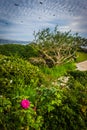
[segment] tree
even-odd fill
[[[77,47],[76,47],[78,43],[78,39],[77,41],[76,38],[74,36],[70,35],[70,33],[71,31],[63,33],[59,32],[57,28],[57,25],[52,33],[52,30],[51,32],[49,28],[43,29],[43,30],[38,32],[38,34],[37,32],[35,36],[36,44],[38,45],[39,53],[40,51],[40,56],[45,59],[46,62],[49,67],[53,67],[54,65],[58,65],[67,61],[68,62],[75,59],[75,52],[77,51]]]

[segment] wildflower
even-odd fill
[[[26,99],[25,99],[21,101],[21,107],[24,109],[26,109],[30,107],[30,101]]]
[[[10,80],[10,84],[14,81]]]

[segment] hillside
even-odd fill
[[[76,70],[76,63],[84,60],[84,53],[80,50],[79,46],[83,43],[81,38],[72,36],[67,33],[51,32],[47,29],[36,34],[34,41],[27,45],[12,44],[0,45],[0,129],[3,130],[72,130],[87,130],[87,71]],[[82,63],[78,63],[77,65],[82,65]],[[85,59],[86,61],[86,56]],[[82,62],[85,63],[87,62]]]

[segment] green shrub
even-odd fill
[[[81,72],[83,71],[76,70],[78,71],[70,71],[69,74],[76,80],[81,84],[86,87],[87,85],[87,71]]]
[[[39,55],[37,54],[39,54],[37,50],[33,45],[33,44],[26,45],[14,44],[6,44],[4,45],[0,45],[0,54],[2,54],[8,56],[12,56],[10,55],[15,56],[16,55],[20,57],[28,60],[30,57],[35,57]]]
[[[76,54],[77,58],[76,57],[76,62],[81,62],[87,60],[87,53],[80,51],[79,50]]]
[[[22,126],[25,130],[25,127],[28,127],[32,129],[35,128],[39,129],[39,126],[42,125],[38,123],[38,124],[35,122],[40,122],[41,118],[37,117],[36,112],[32,109],[35,107],[37,91],[36,88],[40,87],[45,79],[43,75],[40,71],[39,68],[35,67],[26,61],[23,60],[16,57],[8,57],[0,55],[0,118],[0,128],[3,130],[8,130],[14,129],[19,130],[23,128],[21,128]],[[27,110],[22,109],[20,105],[20,103],[23,99],[27,99],[30,100],[31,104],[29,109]]]
[[[87,128],[87,88],[86,81],[87,73],[76,71],[69,71],[68,77],[69,76],[70,77],[68,83],[64,86],[60,86],[60,84],[56,85],[58,86],[53,86],[51,81],[47,79],[39,69],[39,68],[32,65],[28,62],[22,59],[20,59],[16,57],[9,57],[1,55],[0,56],[0,126],[1,130],[59,130],[86,130]],[[30,101],[30,107],[27,109],[23,109],[21,105],[20,104],[23,99],[26,99]],[[69,69],[69,65],[66,65],[66,69],[68,67]],[[65,70],[64,73],[65,75]]]
[[[71,76],[66,86],[64,87],[53,87],[53,90],[52,87],[49,89],[49,92],[46,88],[43,92],[44,97],[47,95],[50,95],[46,97],[46,100],[43,98],[42,102],[41,103],[40,106],[42,106],[41,104],[44,103],[43,106],[44,104],[44,110],[43,115],[44,121],[43,125],[41,129],[44,130],[48,130],[52,129],[53,130],[57,129],[62,130],[86,130],[87,128],[87,84],[84,86],[84,82],[87,83],[87,79],[85,82],[84,80],[85,77],[85,80],[87,76],[86,75],[87,73],[81,72],[82,73],[78,72],[82,75],[80,76],[84,75],[83,79],[81,78],[82,83],[80,82],[77,73],[78,73],[76,70],[76,76],[75,80],[73,76]],[[49,102],[48,105],[46,101],[50,101]],[[45,108],[46,107],[47,105],[47,108]],[[42,108],[43,110],[43,107]]]
[[[44,67],[40,67],[42,72],[45,74],[46,74],[51,77],[53,78],[57,78],[61,76],[66,75],[68,71],[74,70],[76,68],[74,63],[73,62],[69,63],[71,62],[67,63],[57,66],[52,67],[54,68],[49,68],[45,66],[46,67],[42,66]]]

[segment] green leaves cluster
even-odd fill
[[[75,72],[71,71],[69,76],[70,76],[68,83],[63,88],[62,86],[56,87],[56,86],[52,88],[52,87],[46,91],[46,89],[45,88],[45,93],[47,93],[48,95],[46,101],[48,101],[48,104],[46,108],[45,107],[47,103],[44,99],[45,104],[44,109],[45,109],[43,115],[44,119],[44,123],[42,128],[40,129],[44,130],[44,129],[48,130],[52,129],[53,130],[58,129],[65,130],[69,129],[76,130],[83,130],[87,129],[87,72],[73,71]],[[51,94],[50,96],[49,94],[50,92]],[[48,90],[50,91],[48,92],[47,92]],[[48,98],[49,100],[49,101],[47,100]]]
[[[45,78],[44,76],[39,69],[39,68],[32,65],[28,62],[22,59],[20,59],[17,57],[9,57],[1,55],[0,56],[0,94],[0,128],[5,130],[9,129],[10,130],[14,128],[14,130],[17,129],[17,130],[22,129],[21,126],[24,130],[26,127],[30,127],[31,129],[35,127],[38,129],[39,126],[40,125],[35,122],[39,122],[41,118],[39,119],[38,119],[35,111],[34,110],[35,105],[36,101],[37,92],[36,88],[40,87],[43,83],[43,80],[45,83]],[[23,110],[20,105],[21,100],[24,100],[22,99],[26,99],[30,100],[31,104],[29,109],[27,110]]]
[[[32,65],[27,61],[24,60],[17,57],[9,56],[11,57],[0,55],[0,107],[0,128],[3,130],[12,130],[10,129],[17,130],[24,130],[28,129],[33,130],[48,130],[52,129],[53,130],[57,129],[64,130],[70,129],[75,130],[85,130],[87,127],[87,76],[87,72],[74,71],[70,71],[68,72],[69,80],[64,87],[59,84],[54,86],[50,80],[46,79],[47,77],[39,69],[39,68]],[[23,100],[24,99],[28,99],[31,103],[29,108],[27,109],[23,109],[20,104],[21,100]]]
[[[15,56],[16,55],[17,56],[27,60],[31,57],[35,57],[38,56],[38,52],[37,49],[32,45],[34,44],[30,45],[32,44],[27,45],[13,44],[3,44],[1,45],[0,46],[0,54],[8,56],[12,56],[10,55]]]

